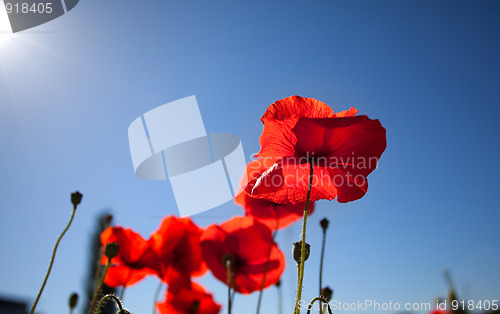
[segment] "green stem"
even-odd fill
[[[126,288],[125,284],[124,287],[123,285],[120,291],[119,299],[123,301],[124,297],[124,293],[126,289]]]
[[[163,287],[163,283],[161,282],[160,282],[155,292],[153,305],[153,309],[152,313],[155,314],[157,313],[156,309],[156,305],[158,298],[160,292],[162,287]]]
[[[323,303],[327,304],[327,307],[329,314],[332,314],[332,311],[328,302],[328,301],[321,297],[317,297],[313,299],[312,299],[309,304],[308,307],[307,314],[310,314],[312,307],[314,303],[314,302],[319,300],[321,305],[321,302],[325,302]]]
[[[279,285],[278,287],[277,285],[278,297],[278,313],[281,314],[282,314],[283,305],[282,300],[282,294],[281,285]]]
[[[96,260],[97,265],[96,266],[96,270],[94,280],[94,291],[97,287],[99,278],[100,278],[103,268],[101,262],[101,261],[103,254],[103,250],[99,250],[98,257],[97,262]],[[104,225],[104,229],[102,229],[102,231],[106,230],[109,226],[111,224],[109,224],[105,222]]]
[[[232,275],[231,263],[228,261],[226,264],[228,280],[228,314],[231,314],[232,299],[231,297]]]
[[[447,284],[450,291],[455,291],[452,279],[450,274],[447,268],[443,270],[443,275],[445,279],[446,284]]]
[[[90,314],[94,312],[93,311],[96,305],[98,297],[103,285],[106,274],[111,265],[111,259],[108,259],[108,261],[106,265],[102,275],[99,281],[98,287],[97,288],[94,294],[89,311]],[[119,304],[121,304],[117,298],[115,297],[117,296],[112,295],[112,297],[117,299]],[[107,295],[106,297],[110,296],[111,295]],[[102,300],[101,301],[99,304],[101,304]],[[99,313],[99,311],[96,312]]]
[[[33,314],[35,310],[40,298],[46,284],[52,268],[54,262],[57,249],[60,242],[62,238],[65,234],[69,228],[73,220],[76,211],[77,205],[73,205],[73,210],[69,223],[61,234],[56,242],[53,252],[52,256],[47,273],[34,303],[30,312],[30,314]]]
[[[323,229],[323,236],[321,254],[320,264],[319,281],[319,294],[321,297],[322,289],[322,276],[323,266],[324,254],[326,238],[326,229]],[[322,300],[320,300],[320,309],[321,307],[320,313],[323,314],[324,312],[322,305]]]
[[[302,236],[301,255],[299,269],[299,274],[297,292],[296,301],[295,306],[294,313],[300,313],[299,304],[301,299],[302,289],[304,274],[305,256],[306,232],[306,225],[308,212],[308,208],[310,197],[312,187],[313,171],[313,163],[314,162],[310,161],[310,173],[308,190],[306,200],[304,212],[303,217]]]
[[[231,300],[232,304],[234,304],[235,295],[236,293],[235,289],[232,289]],[[232,279],[234,283],[236,279],[236,274],[235,273]]]
[[[267,260],[265,266],[263,277],[260,288],[257,307],[257,312],[255,313],[259,314],[260,312],[260,307],[262,299],[263,292],[265,284],[266,277],[269,265],[271,252],[278,229],[279,225],[279,220],[278,213],[276,209],[276,204],[273,204],[276,216],[275,225],[275,230],[273,233],[267,255]]]
[[[109,295],[105,295],[100,301],[97,308],[96,314],[99,314],[103,305],[104,305],[105,301],[110,298],[114,300],[117,305],[119,309],[119,311],[123,311],[123,309],[122,305],[120,301],[116,296],[112,294],[107,294]]]

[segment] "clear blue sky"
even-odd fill
[[[144,181],[134,176],[127,138],[127,126],[141,114],[167,102],[195,94],[208,132],[229,132],[240,136],[248,159],[259,150],[260,118],[272,101],[296,94],[325,101],[337,112],[355,106],[361,113],[380,120],[387,131],[388,146],[377,169],[370,175],[368,195],[355,203],[319,202],[310,222],[307,235],[313,254],[306,267],[305,300],[317,295],[320,236],[319,220],[328,216],[332,226],[328,233],[324,282],[334,288],[338,301],[374,299],[380,302],[428,302],[447,293],[441,272],[445,266],[451,269],[461,296],[474,299],[500,299],[500,215],[498,198],[500,113],[500,1],[224,1],[81,1],[70,13],[34,29],[13,35],[5,32],[5,13],[0,16],[0,91],[0,295],[33,301],[41,284],[55,240],[69,218],[71,209],[68,195],[76,189],[85,194],[73,225],[62,242],[53,270],[39,307],[40,312],[51,314],[67,313],[67,298],[72,291],[82,292],[87,269],[87,253],[94,220],[103,209],[112,209],[117,224],[131,227],[146,237],[156,229],[163,215],[178,214],[169,182]],[[278,242],[288,259],[284,280],[285,313],[290,313],[296,284],[295,267],[290,257],[291,243],[297,240],[300,232],[298,224],[279,234]],[[157,281],[153,277],[126,291],[125,306],[135,313],[149,313]],[[243,211],[229,202],[216,209],[193,217],[201,226],[218,223]],[[235,313],[254,313],[257,295],[235,297]],[[208,275],[201,282],[225,305],[225,286]],[[264,313],[276,313],[276,290],[270,289],[264,296]]]

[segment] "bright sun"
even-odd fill
[[[3,6],[0,5],[0,49],[1,49],[8,44],[9,40],[12,36],[12,32],[10,24],[8,18],[7,14]]]

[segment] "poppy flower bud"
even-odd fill
[[[326,301],[330,301],[332,297],[333,293],[333,292],[328,286],[326,287],[321,289],[321,297],[323,297]]]
[[[292,253],[293,251],[293,257],[295,261],[299,264],[300,264],[301,257],[301,253],[302,241],[298,241],[298,242],[293,243],[293,248]],[[305,244],[305,262],[308,258],[310,253],[310,245],[306,243]]]
[[[230,268],[234,267],[235,261],[235,256],[233,254],[227,253],[225,254],[224,254],[222,258],[222,262],[225,267],[229,266]]]
[[[329,220],[325,218],[323,218],[320,222],[320,224],[323,230],[323,232],[327,232],[326,231],[328,228],[329,224]]]
[[[70,309],[72,309],[76,307],[78,300],[78,294],[76,293],[72,293],[69,299],[69,305]]]
[[[81,203],[81,198],[82,200],[83,195],[77,191],[75,191],[75,192],[71,194],[71,201],[72,203],[75,207]]]
[[[119,247],[117,243],[113,242],[112,243],[108,243],[105,248],[105,256],[109,258],[107,259],[111,259],[117,256],[119,251]]]
[[[119,310],[117,314],[133,314],[131,312],[125,309],[121,309],[123,310]]]

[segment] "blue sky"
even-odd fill
[[[112,210],[117,224],[131,227],[146,237],[155,230],[164,215],[178,214],[170,183],[141,180],[134,175],[127,139],[127,126],[141,114],[170,101],[196,94],[207,131],[234,133],[241,137],[247,159],[259,150],[260,117],[273,101],[295,94],[322,100],[338,112],[353,106],[371,118],[378,119],[387,130],[388,146],[377,168],[369,177],[369,193],[361,200],[346,204],[324,201],[318,203],[316,212],[309,220],[307,238],[313,249],[306,271],[304,299],[312,299],[317,292],[320,238],[319,220],[327,216],[332,226],[328,233],[324,282],[335,289],[335,297],[342,302],[371,299],[381,302],[429,302],[448,293],[440,272],[446,266],[452,271],[460,296],[477,300],[500,299],[500,239],[498,194],[499,155],[500,48],[499,1],[482,1],[167,1],[148,3],[113,1],[81,1],[72,11],[55,20],[26,32],[7,34],[4,13],[0,17],[0,141],[0,295],[33,301],[43,280],[53,245],[70,216],[69,193],[79,189],[85,196],[70,230],[62,241],[52,273],[39,306],[40,313],[64,313],[70,292],[83,292],[90,235],[97,215],[105,209]],[[291,312],[296,284],[295,267],[290,257],[291,243],[299,239],[299,223],[278,234],[278,243],[289,259],[283,279],[284,313]],[[135,313],[150,313],[157,281],[153,277],[126,291],[125,306]],[[242,213],[236,205],[230,203],[192,218],[203,227]],[[254,313],[257,296],[236,296],[235,313]],[[225,305],[225,286],[208,275],[200,281]],[[264,313],[276,312],[276,291],[270,289],[264,296]]]

